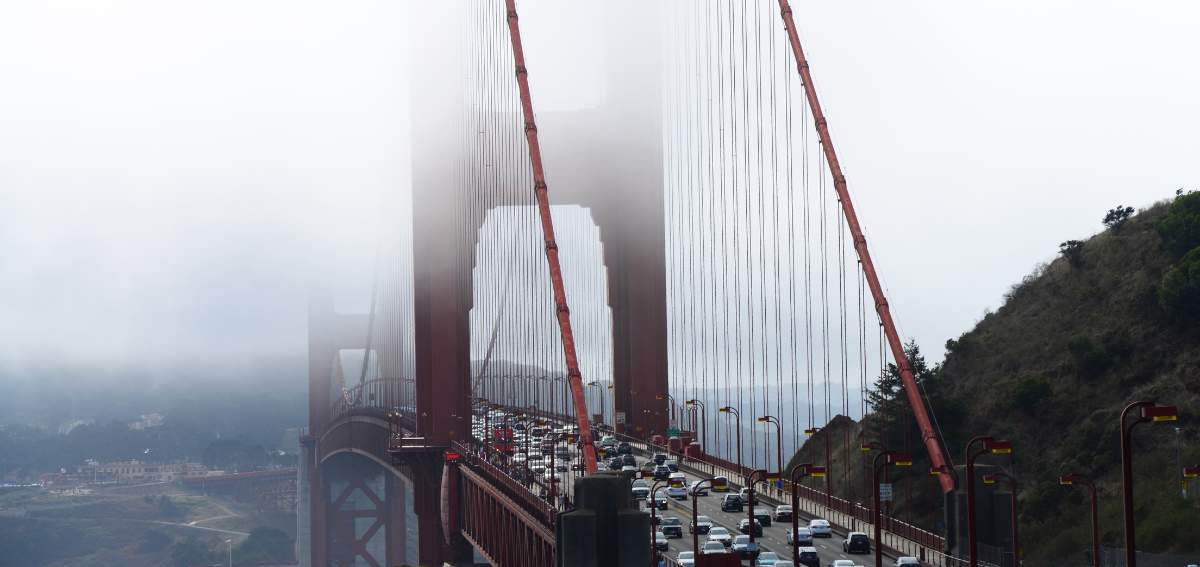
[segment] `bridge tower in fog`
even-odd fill
[[[304,440],[300,513],[300,553],[304,565],[394,565],[407,561],[427,565],[470,560],[470,547],[451,526],[458,512],[444,483],[443,454],[453,441],[465,442],[470,437],[472,268],[481,217],[462,222],[463,200],[469,198],[460,183],[462,101],[448,95],[463,90],[463,23],[453,18],[423,20],[427,40],[415,48],[412,66],[413,217],[395,220],[413,226],[412,261],[411,279],[412,363],[385,360],[405,357],[384,347],[388,339],[368,337],[368,314],[335,314],[331,296],[315,294],[309,309],[309,428]],[[599,230],[608,277],[607,295],[612,314],[613,406],[620,430],[640,437],[665,431],[668,424],[664,213],[659,21],[651,17],[633,19],[610,17],[604,29],[604,66],[586,71],[603,75],[604,94],[599,105],[583,110],[538,113],[537,124],[544,143],[552,204],[586,206]],[[398,369],[359,391],[339,394],[336,369],[340,351],[369,348],[383,367]],[[406,435],[421,442],[388,454],[389,411],[401,413]],[[404,344],[406,337],[390,337],[395,344]]]

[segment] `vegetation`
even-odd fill
[[[1160,425],[1144,426],[1137,431],[1134,473],[1138,480],[1135,505],[1140,549],[1158,553],[1193,554],[1200,552],[1200,497],[1180,498],[1178,465],[1200,463],[1200,447],[1195,443],[1200,427],[1200,341],[1200,193],[1181,193],[1175,200],[1134,213],[1120,206],[1104,218],[1109,229],[1087,240],[1063,242],[1061,256],[1012,287],[1004,304],[963,335],[947,341],[945,361],[930,365],[912,343],[905,348],[926,403],[936,417],[948,456],[958,463],[966,440],[981,433],[1013,440],[1016,449],[1012,457],[985,457],[986,461],[1004,467],[1021,479],[1022,543],[1027,552],[1025,566],[1081,563],[1091,535],[1078,519],[1088,514],[1084,491],[1058,486],[1056,476],[1073,471],[1098,478],[1103,545],[1121,546],[1118,414],[1130,400],[1146,399],[1179,405],[1182,416],[1178,430]],[[834,494],[860,501],[866,500],[866,461],[857,448],[859,441],[878,440],[893,449],[914,452],[914,467],[893,472],[896,497],[893,514],[936,531],[943,526],[940,487],[923,472],[929,466],[894,367],[887,368],[869,402],[873,410],[861,423],[840,422],[832,433]],[[795,457],[822,462],[823,441],[818,434]]]
[[[1109,210],[1102,221],[1104,225],[1115,232],[1119,230],[1134,213],[1135,208],[1121,205],[1118,205],[1114,208]]]

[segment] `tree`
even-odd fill
[[[217,559],[218,554],[213,551],[207,544],[193,537],[188,538],[175,544],[172,549],[171,555],[173,563],[177,567],[192,567],[200,565],[206,565]]]
[[[883,433],[902,431],[897,425],[911,426],[910,411],[899,368],[896,364],[889,363],[884,372],[876,381],[874,389],[867,394],[867,402],[873,413],[877,437],[886,444],[888,440],[882,438]],[[923,386],[934,382],[940,367],[930,368],[926,362],[914,340],[904,345],[905,355],[917,383]]]
[[[1164,247],[1175,257],[1182,257],[1195,247],[1200,246],[1200,192],[1188,192],[1180,195],[1175,199],[1166,215],[1157,223],[1156,228],[1163,240]]]
[[[248,565],[262,563],[277,563],[282,564],[294,562],[292,539],[284,532],[275,528],[259,527],[252,530],[247,538],[237,545],[234,551],[234,557],[239,565]]]
[[[1183,257],[1179,263],[1165,273],[1158,294],[1160,303],[1167,312],[1175,316],[1186,319],[1193,319],[1200,318],[1200,246],[1197,247]]]
[[[1135,211],[1133,207],[1118,205],[1114,208],[1109,210],[1103,220],[1103,224],[1115,232],[1119,230],[1124,223],[1132,216]]]
[[[1072,267],[1078,268],[1082,266],[1082,255],[1084,242],[1077,240],[1068,240],[1060,244],[1060,254],[1064,256]]]

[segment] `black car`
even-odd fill
[[[739,521],[738,530],[743,533],[751,535],[754,537],[761,537],[763,525],[757,521],[752,522],[748,519],[743,519]],[[750,533],[752,529],[753,533]]]
[[[753,515],[755,519],[765,527],[770,527],[772,523],[771,513],[769,509],[762,507],[755,507]]]
[[[668,538],[683,538],[683,526],[682,521],[680,518],[672,516],[666,516],[661,520],[660,527],[663,534]]]
[[[843,542],[843,552],[851,554],[861,553],[866,554],[871,553],[871,546],[869,538],[866,533],[856,532],[851,532]]]
[[[612,458],[608,463],[608,467],[610,470],[619,471],[623,468],[623,460],[620,458]]]
[[[724,512],[737,512],[739,513],[743,511],[743,502],[740,496],[735,494],[727,494],[722,498],[721,505],[721,510]]]
[[[631,454],[626,453],[622,455],[623,465],[634,466],[638,466],[635,457]]]
[[[667,460],[664,464],[672,473],[679,472],[678,465],[676,461],[671,460]]]
[[[663,466],[656,466],[653,473],[654,480],[668,480],[670,475],[670,471],[667,467]]]
[[[806,567],[821,567],[817,549],[810,547],[801,547],[797,563]]]
[[[632,448],[628,442],[620,442],[617,446],[617,454],[632,454]]]
[[[662,465],[667,459],[667,455],[662,453],[655,453],[653,456],[653,461],[658,465]]]

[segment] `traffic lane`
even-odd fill
[[[736,528],[739,521],[747,517],[744,513],[723,512],[720,508],[720,494],[711,492],[709,496],[701,496],[697,498],[698,514],[710,517],[715,525],[726,527],[734,536],[741,534]],[[763,528],[763,536],[755,538],[762,551],[774,551],[787,560],[791,558],[791,546],[787,544],[786,535],[791,523],[782,524],[773,522],[771,526]],[[826,565],[837,559],[852,559],[858,564],[863,556],[851,556],[842,552],[842,538],[835,533],[831,538],[815,538],[813,547],[817,548],[822,565]],[[668,510],[658,510],[659,515],[674,515],[681,518],[686,526],[690,524],[691,512],[691,500],[679,501],[669,499]],[[677,556],[678,552],[692,550],[691,535],[685,527],[683,539],[668,539],[671,556]],[[699,537],[701,546],[707,539],[706,534]]]

